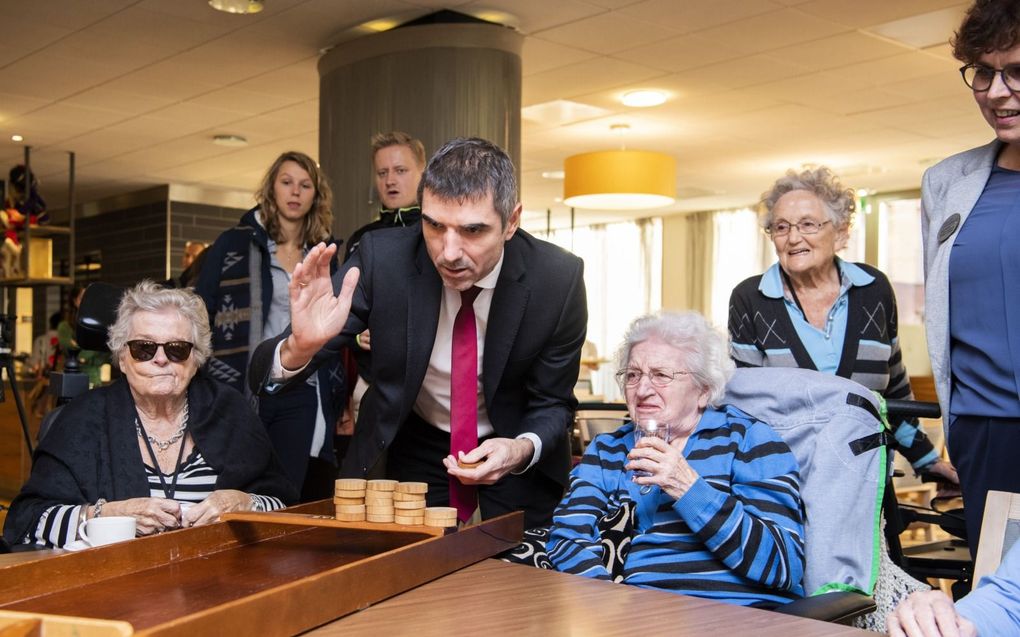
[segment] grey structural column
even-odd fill
[[[402,130],[423,141],[429,156],[446,141],[457,136],[478,136],[502,146],[514,161],[520,179],[521,128],[521,50],[524,37],[511,28],[487,23],[470,24],[431,24],[402,27],[344,42],[326,53],[319,61],[320,91],[319,161],[334,190],[334,235],[342,239],[377,216],[378,204],[373,185],[370,144],[371,136],[378,132]]]

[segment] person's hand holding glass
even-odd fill
[[[616,374],[625,393],[633,420],[635,442],[627,457],[627,470],[632,472],[632,480],[639,484],[641,495],[650,493],[655,485],[671,497],[680,499],[698,477],[682,455],[686,441],[696,427],[707,399],[705,392],[689,383],[690,372],[674,367],[661,366],[661,358],[646,356],[641,343],[632,354],[632,359],[652,358],[652,364],[646,369],[636,365],[629,366]]]
[[[634,421],[635,427],[634,434],[635,444],[635,448],[642,444],[642,440],[648,438],[657,438],[662,440],[668,444],[670,440],[670,428],[668,424],[654,419],[637,419]],[[650,476],[650,472],[640,469],[633,470],[633,478]],[[640,490],[643,495],[648,493],[652,490],[652,485],[643,485]],[[649,445],[646,441],[645,446]]]

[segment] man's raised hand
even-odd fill
[[[320,243],[311,249],[304,259],[295,266],[289,287],[291,310],[291,333],[281,350],[281,362],[286,369],[298,369],[304,366],[327,341],[341,331],[347,320],[360,273],[357,268],[353,268],[345,275],[339,295],[334,297],[330,272],[330,263],[337,249],[336,245]]]

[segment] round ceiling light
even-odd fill
[[[11,136],[11,140],[15,142],[20,142],[24,140],[23,136],[19,134],[14,134]]]
[[[264,9],[264,4],[263,0],[209,0],[208,4],[213,8],[220,11],[237,14],[252,14],[260,12]]]
[[[229,134],[220,134],[213,137],[213,143],[219,145],[229,147],[243,147],[248,145],[248,141],[244,136]]]
[[[650,107],[664,104],[667,98],[664,92],[656,90],[643,90],[630,91],[624,94],[621,101],[625,106],[634,107]]]

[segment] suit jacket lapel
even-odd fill
[[[487,406],[491,405],[523,318],[530,295],[530,289],[519,281],[526,272],[523,256],[517,248],[517,243],[512,239],[505,244],[504,260],[491,303],[486,332],[483,366],[483,389]]]
[[[961,177],[950,184],[947,192],[944,219],[955,213],[960,213],[961,219],[956,231],[958,233],[969,215],[984,189],[1001,146],[997,141],[987,146],[987,152],[973,159],[969,164],[962,167]]]
[[[418,253],[416,257],[417,272],[408,277],[408,304],[406,332],[407,338],[407,365],[405,373],[405,387],[420,387],[426,374],[437,331],[443,285],[422,241],[418,245]],[[408,397],[412,404],[417,395],[417,391]]]

